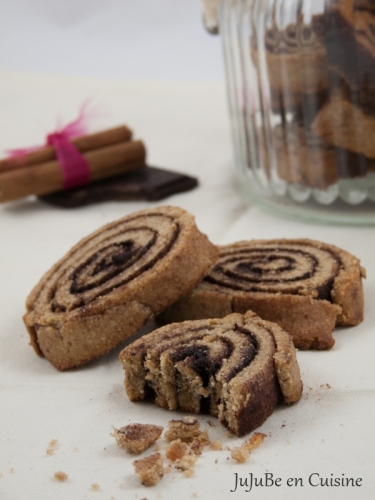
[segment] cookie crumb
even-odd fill
[[[114,432],[111,435],[115,438],[118,445],[120,447],[131,453],[138,454],[142,453],[144,451],[157,441],[163,431],[163,427],[150,424],[142,424],[136,423],[134,424],[130,424],[119,429],[114,428]]]
[[[100,491],[100,485],[96,483],[94,483],[91,485],[91,489],[94,491]]]
[[[58,441],[56,439],[52,439],[50,442],[46,451],[46,454],[49,456],[53,454],[56,450],[58,447]]]
[[[210,448],[213,450],[219,451],[223,449],[223,446],[221,440],[217,439],[211,443]]]
[[[255,432],[248,441],[246,441],[239,447],[234,447],[231,451],[231,457],[239,463],[245,463],[249,457],[251,452],[255,449],[260,446],[264,439],[267,435],[266,434]]]
[[[179,420],[172,420],[168,423],[169,429],[164,434],[167,440],[171,442],[179,440],[190,445],[190,448],[195,454],[200,455],[204,447],[210,444],[210,440],[207,431],[201,431],[199,422],[195,417],[189,416]]]
[[[267,436],[267,435],[263,433],[255,432],[248,441],[244,442],[242,446],[248,450],[250,452],[259,447],[260,445]]]
[[[61,471],[56,471],[54,475],[54,479],[60,482],[64,482],[68,480],[68,476],[65,472]]]
[[[245,448],[242,446],[238,447],[233,447],[231,451],[231,457],[239,463],[243,463],[246,462],[250,455],[250,451]]]
[[[204,447],[210,445],[210,440],[207,431],[200,431],[200,433],[198,436],[194,437],[190,443],[190,447],[195,454],[201,454]]]
[[[181,439],[177,439],[173,441],[172,441],[168,447],[167,448],[166,453],[166,457],[173,462],[180,459],[185,456],[188,452],[189,448],[187,444],[186,443],[181,441]]]
[[[201,434],[199,421],[195,417],[189,416],[179,420],[171,420],[168,424],[169,428],[164,434],[165,438],[170,442],[180,438],[181,441],[187,442],[191,441],[196,437],[197,437]]]
[[[134,461],[133,464],[135,471],[139,478],[141,483],[146,486],[153,486],[157,484],[162,478],[164,474],[164,469],[163,464],[162,457],[160,453],[156,453],[145,458]]]
[[[188,478],[193,476],[194,474],[194,470],[190,468],[191,469],[188,469],[184,470],[183,475]]]
[[[173,462],[174,467],[180,470],[186,471],[194,467],[196,461],[198,457],[193,451],[188,444],[184,442],[180,439],[176,439],[170,443],[166,451],[166,457]]]
[[[180,459],[175,461],[174,464],[175,468],[181,470],[185,471],[194,467],[197,457],[195,454],[189,454],[187,455],[186,455]]]

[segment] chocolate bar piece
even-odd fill
[[[198,185],[197,179],[184,174],[145,165],[137,170],[91,183],[87,185],[72,189],[60,191],[38,197],[42,200],[48,203],[62,207],[69,208],[77,207],[107,201],[127,201],[142,200],[157,201],[176,193],[183,192],[192,189]]]

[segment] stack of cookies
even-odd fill
[[[375,171],[375,146],[372,138],[375,130],[375,3],[370,0],[337,0],[330,11],[324,16],[314,16],[313,25],[315,32],[326,48],[331,91],[330,98],[317,114],[312,125],[312,130],[328,143],[341,150],[341,155],[345,157],[346,151],[356,156],[357,170],[350,169],[354,159],[340,162],[344,170],[340,173],[344,176],[364,175],[368,171]]]
[[[259,42],[259,37],[251,39],[251,59],[259,75],[264,99],[263,107],[269,107],[273,117],[271,135],[266,137],[262,127],[258,131],[258,143],[261,164],[269,175],[274,161],[270,151],[275,151],[275,163],[278,176],[289,183],[324,190],[341,179],[362,177],[375,170],[375,147],[372,138],[375,128],[375,4],[370,0],[333,0],[323,13],[316,14],[310,17],[301,13],[295,22],[282,27],[276,21],[276,16],[272,17],[274,23],[266,30],[263,42]],[[261,68],[264,59],[267,72],[263,78]],[[266,102],[269,93],[270,103]]]
[[[215,415],[225,427],[238,436],[248,433],[266,420],[279,402],[290,404],[301,399],[302,385],[295,349],[330,349],[334,343],[332,332],[336,325],[357,325],[363,318],[362,278],[365,274],[357,258],[334,246],[311,240],[278,240],[244,241],[220,247],[215,246],[197,227],[193,216],[179,207],[161,206],[134,213],[106,225],[80,241],[45,274],[29,295],[24,320],[35,351],[46,358],[59,370],[80,366],[102,355],[139,331],[141,327],[157,318],[167,324],[127,346],[119,356],[125,371],[125,389],[132,402],[151,398],[162,408]]]

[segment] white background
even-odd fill
[[[134,80],[191,81],[216,81],[224,79],[220,37],[208,34],[203,27],[200,0],[0,0],[0,68],[11,70]]]

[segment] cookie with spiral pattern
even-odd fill
[[[120,354],[120,360],[125,371],[125,389],[131,401],[141,401],[151,397],[158,406],[173,410],[179,410],[196,413],[207,413],[215,417],[235,435],[242,436],[259,426],[272,414],[278,402],[295,403],[301,398],[302,384],[294,346],[290,335],[277,325],[261,319],[249,310],[245,315],[235,313],[221,319],[209,319],[170,324],[160,328],[127,346]]]
[[[218,256],[218,250],[197,227],[193,216],[181,208],[169,206],[162,206],[137,212],[106,225],[82,240],[46,273],[27,298],[27,310],[24,321],[31,338],[31,343],[37,353],[46,357],[57,369],[62,370],[86,363],[105,353],[135,333],[169,305],[188,292],[202,279]]]
[[[365,272],[358,259],[349,253],[335,246],[308,239],[281,239],[279,240],[258,240],[244,241],[219,247],[220,256],[207,275],[191,292],[167,309],[161,316],[162,322],[173,322],[194,319],[223,317],[233,312],[244,312],[251,309],[264,319],[277,323],[292,335],[295,346],[301,349],[330,349],[334,344],[332,333],[336,325],[349,326],[359,324],[363,319],[364,302],[362,282]]]

